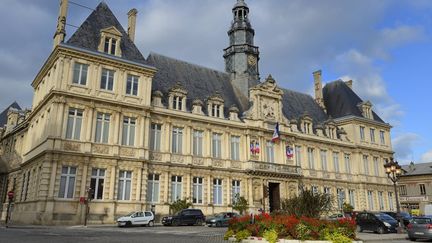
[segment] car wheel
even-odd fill
[[[133,224],[129,221],[127,221],[125,225],[127,227],[133,226],[131,225]]]
[[[221,227],[222,226],[221,222],[216,222],[216,227]]]
[[[199,226],[202,226],[203,221],[201,219],[197,219],[195,224]]]
[[[411,238],[410,236],[409,240],[412,241],[416,241],[416,238]]]
[[[147,226],[152,227],[154,227],[154,221],[149,221],[149,224],[148,222]]]
[[[178,226],[179,225],[179,221],[177,220],[172,220],[172,221],[171,225],[174,226]]]
[[[377,228],[377,233],[380,234],[381,234],[385,233],[385,229],[381,226]]]

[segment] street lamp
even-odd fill
[[[386,159],[386,163],[384,165],[385,171],[389,179],[392,181],[394,188],[396,202],[398,222],[399,222],[398,232],[401,232],[402,227],[400,213],[400,207],[397,189],[397,182],[399,179],[399,175],[401,175],[401,167],[398,163],[398,162],[393,160],[393,158],[390,158],[390,161]]]

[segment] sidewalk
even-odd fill
[[[367,233],[359,233],[358,231],[357,236],[358,238],[364,242],[373,241],[385,241],[400,240],[404,240],[407,238],[407,234],[406,233],[402,234],[392,233],[385,234]]]

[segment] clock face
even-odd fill
[[[255,57],[256,56],[250,55],[248,57],[248,63],[251,65],[255,65],[257,61]]]

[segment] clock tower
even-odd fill
[[[231,81],[236,88],[236,91],[241,93],[244,97],[248,98],[249,94],[248,95],[249,87],[259,82],[259,73],[258,69],[259,53],[258,47],[254,45],[254,36],[255,32],[251,25],[248,17],[249,13],[249,9],[244,0],[237,0],[237,2],[232,9],[233,15],[233,19],[230,30],[228,32],[230,46],[224,49],[225,71],[231,75]]]

